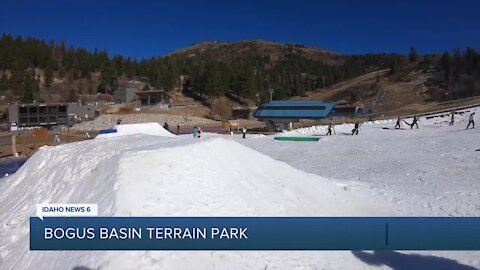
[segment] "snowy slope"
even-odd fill
[[[86,141],[53,147],[43,147],[15,174],[0,181],[0,269],[73,269],[80,266],[92,269],[352,269],[389,269],[388,265],[403,265],[404,269],[414,269],[410,263],[418,269],[473,269],[468,266],[480,267],[479,252],[413,252],[391,253],[384,255],[365,253],[337,252],[171,252],[164,251],[100,252],[85,251],[33,252],[28,250],[28,216],[34,216],[36,203],[99,203],[99,215],[111,216],[364,216],[406,215],[411,216],[480,215],[480,178],[479,153],[473,150],[480,148],[479,129],[464,131],[465,120],[463,115],[452,128],[444,123],[450,119],[421,120],[419,130],[387,130],[382,128],[394,126],[394,122],[363,124],[359,136],[344,136],[322,137],[318,143],[289,143],[274,141],[272,136],[259,137],[254,140],[243,140],[238,137],[207,134],[201,139],[194,139],[190,135],[171,137],[144,135],[129,135],[111,139]],[[319,133],[323,126],[294,132],[304,134]],[[336,128],[338,135],[351,128],[348,124]],[[424,257],[415,254],[434,256]]]
[[[137,135],[108,140],[95,140],[53,147],[44,147],[36,154],[15,174],[0,183],[0,189],[6,191],[0,195],[2,228],[0,242],[2,269],[28,269],[34,266],[40,269],[70,269],[79,265],[105,269],[146,269],[164,266],[168,269],[174,266],[187,267],[195,261],[199,268],[212,268],[214,264],[241,263],[246,267],[262,267],[266,264],[281,266],[299,264],[310,264],[314,255],[302,254],[285,258],[281,253],[267,252],[218,253],[194,252],[28,252],[28,217],[34,215],[36,203],[58,202],[67,203],[99,203],[99,215],[176,216],[229,216],[236,215],[240,216],[339,215],[385,215],[386,213],[367,203],[352,200],[353,194],[326,179],[300,171],[230,140],[215,138],[194,141],[190,136],[181,136],[177,139],[152,136]],[[268,262],[258,259],[268,257]]]
[[[149,135],[165,137],[174,137],[176,136],[164,128],[157,122],[152,122],[150,123],[128,124],[121,124],[113,127],[118,131],[114,133],[100,134],[95,137],[96,139],[109,138],[124,136],[140,134],[144,134]]]

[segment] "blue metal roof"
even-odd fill
[[[319,119],[328,117],[328,116],[336,104],[332,102],[318,101],[271,101],[271,102],[262,104],[254,113],[254,117],[261,119]]]

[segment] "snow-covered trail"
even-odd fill
[[[448,126],[451,117],[426,119],[421,117],[419,124],[420,129],[412,129],[404,124],[402,129],[394,130],[395,121],[382,121],[362,125],[358,136],[342,135],[351,131],[354,125],[345,125],[335,126],[337,136],[324,136],[316,143],[275,142],[271,137],[260,137],[247,140],[235,139],[243,144],[304,171],[316,174],[331,179],[336,179],[350,189],[359,190],[370,200],[381,199],[389,206],[392,215],[455,216],[480,216],[480,152],[475,150],[480,149],[480,128],[465,130],[470,112],[475,110],[470,109],[463,116],[457,115],[455,126]],[[326,125],[287,132],[283,136],[315,135],[326,134]],[[478,117],[480,110],[476,109]]]
[[[302,172],[234,142],[213,137],[187,147],[178,147],[139,152],[122,159],[119,164],[120,172],[116,186],[118,199],[115,209],[115,215],[126,216],[134,215],[147,216],[325,216],[387,215],[385,211],[374,205],[353,199],[355,194],[328,180],[311,174]],[[124,252],[122,257],[115,252],[101,258],[102,269],[118,269],[125,265],[131,265],[134,261],[136,269],[183,269],[188,265],[194,265],[200,269],[222,269],[229,266],[245,269],[284,268],[305,268],[313,264],[322,265],[336,265],[348,268],[359,260],[347,252],[340,253],[330,252],[317,253],[305,252],[215,252],[174,252],[146,252],[142,255],[137,252]],[[139,186],[138,179],[146,180]]]
[[[386,130],[381,128],[395,125],[391,122],[362,125],[359,136],[345,136],[323,137],[318,143],[290,143],[273,141],[272,136],[243,140],[235,136],[222,136],[207,134],[200,140],[188,135],[169,138],[145,135],[136,135],[88,141],[41,149],[17,173],[0,181],[0,269],[73,269],[78,266],[94,269],[330,269],[391,269],[388,265],[395,267],[438,269],[446,265],[462,269],[480,268],[479,252],[410,252],[379,254],[340,252],[215,252],[121,251],[115,252],[63,251],[35,252],[29,251],[28,234],[28,217],[34,216],[36,203],[99,203],[99,215],[108,216],[372,216],[401,215],[415,216],[480,215],[479,178],[480,174],[479,153],[473,150],[480,148],[479,129],[464,131],[464,118],[459,118],[456,126],[446,127],[444,121],[422,119],[420,130]],[[321,127],[293,132],[306,134],[321,132]],[[346,125],[337,127],[337,133],[346,132],[352,127]]]
[[[68,266],[90,261],[92,256],[86,252],[67,252],[70,256],[64,257],[62,252],[29,252],[29,240],[28,235],[29,221],[28,216],[35,216],[35,205],[39,203],[99,203],[99,215],[111,216],[114,212],[115,198],[113,187],[116,181],[119,160],[131,151],[139,151],[153,147],[165,147],[179,142],[179,140],[165,138],[148,140],[148,135],[147,139],[137,140],[135,144],[130,143],[131,138],[125,138],[107,141],[103,140],[94,140],[69,144],[53,147],[43,147],[22,166],[15,174],[0,180],[0,269],[30,269],[34,266],[40,269],[64,269]]]
[[[228,264],[243,268],[306,267],[316,261],[315,265],[342,265],[346,267],[358,263],[358,259],[348,253],[328,252],[320,253],[298,252],[286,254],[282,252],[109,252],[74,251],[53,252],[29,251],[28,228],[28,218],[34,215],[36,203],[99,203],[99,215],[109,216],[303,216],[387,215],[386,211],[372,204],[354,199],[356,194],[327,179],[300,171],[230,140],[215,137],[196,140],[189,136],[170,138],[141,135],[96,140],[43,148],[36,154],[15,174],[0,181],[0,218],[1,222],[0,239],[0,269],[71,269],[77,266],[86,266],[93,269],[152,269],[189,268],[194,264],[199,269],[225,268]]]

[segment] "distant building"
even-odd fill
[[[96,116],[95,108],[97,108],[93,105],[81,105],[74,103],[69,103],[67,107],[67,110],[70,117],[74,117],[83,120],[83,121],[88,120],[94,120]]]
[[[81,101],[82,99],[82,103],[88,105],[96,106],[101,105],[111,105],[115,104],[115,99],[113,95],[103,94],[84,94],[78,96]]]
[[[72,118],[86,120],[93,120],[95,117],[95,107],[87,105],[80,105],[73,103],[28,103],[24,104],[11,105],[9,108],[9,123],[16,122],[19,127],[44,126],[65,125],[70,124],[69,118]]]
[[[171,103],[172,102],[172,98],[168,93],[163,90],[147,90],[145,91],[137,91],[136,94],[138,97],[140,101],[141,106],[151,106],[159,104],[159,103],[167,105]]]
[[[364,109],[360,107],[337,106],[334,102],[316,101],[273,101],[263,104],[255,111],[254,116],[257,119],[265,121],[268,128],[273,129],[276,127],[281,127],[294,122],[297,122],[302,119],[314,120],[318,120],[330,117],[342,116],[343,117],[353,117],[364,114]]]
[[[276,120],[283,119],[288,120],[311,119],[320,119],[328,117],[332,110],[334,109],[335,103],[331,102],[317,101],[271,101],[263,104],[255,111],[254,116],[261,120]]]
[[[114,94],[115,98],[115,103],[120,104],[133,102],[138,100],[141,106],[151,106],[159,104],[159,103],[168,105],[172,102],[172,98],[166,91],[162,90],[148,90],[140,91],[136,88],[127,87],[123,87],[115,90]]]
[[[272,129],[279,128],[284,128],[286,124],[289,124],[293,122],[297,122],[301,119],[306,119],[317,120],[329,117],[335,105],[333,102],[315,101],[272,101],[261,105],[260,105],[254,114],[255,118],[265,121],[267,128]]]
[[[115,103],[121,104],[135,101],[136,97],[136,93],[138,90],[137,88],[129,87],[121,87],[119,88],[118,88],[114,91]]]
[[[254,118],[254,114],[257,108],[256,107],[246,108],[240,107],[238,108],[233,108],[232,111],[232,118],[235,119],[252,119]]]

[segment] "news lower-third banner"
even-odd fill
[[[379,217],[45,217],[43,220],[37,217],[30,217],[30,250],[37,250],[480,250],[480,218],[426,217],[383,218]]]

